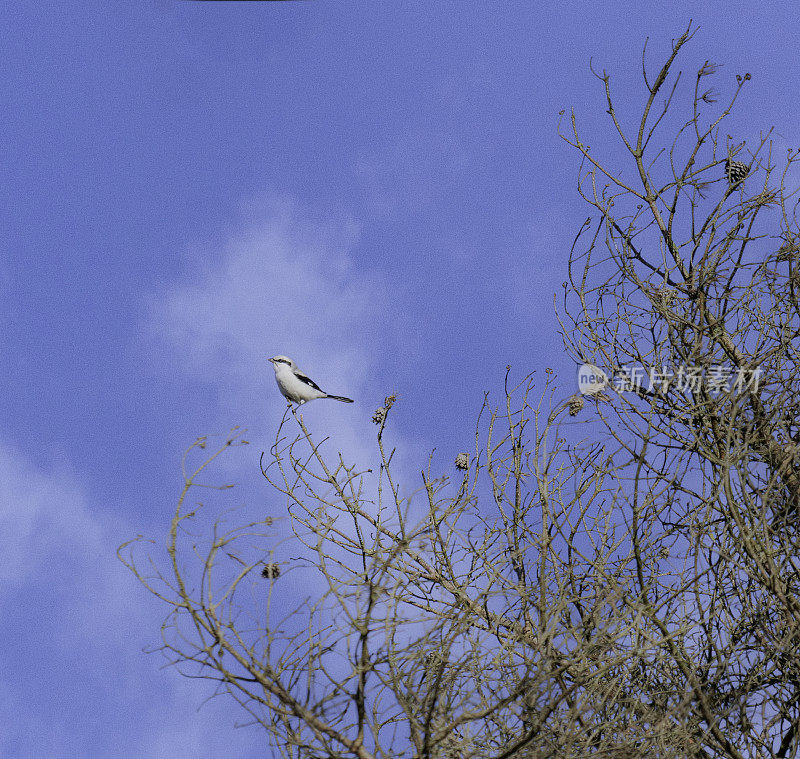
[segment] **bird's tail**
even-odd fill
[[[327,394],[325,397],[326,398],[335,400],[348,403],[352,403],[355,402],[351,399],[345,397]]]

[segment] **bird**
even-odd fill
[[[301,405],[306,402],[315,399],[326,398],[348,403],[354,403],[352,399],[346,397],[329,394],[325,392],[313,381],[300,370],[292,359],[282,355],[278,355],[268,359],[273,365],[277,384],[281,392],[287,399],[289,404],[294,403]]]
[[[747,164],[727,158],[725,161],[725,169],[729,184],[733,186],[743,181],[749,172],[749,167]]]

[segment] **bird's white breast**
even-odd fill
[[[296,377],[292,369],[284,364],[274,365],[277,382],[281,391],[286,397],[295,402],[304,401],[320,398],[326,394],[315,389]]]

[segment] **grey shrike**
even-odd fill
[[[300,405],[308,401],[321,398],[327,398],[352,404],[354,400],[341,396],[331,395],[321,390],[319,386],[302,372],[298,368],[294,361],[286,356],[279,355],[269,359],[274,368],[276,381],[281,392],[290,403],[294,402]]]

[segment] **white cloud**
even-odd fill
[[[84,489],[65,463],[44,470],[12,446],[0,440],[0,535],[4,555],[0,565],[0,635],[4,642],[4,665],[0,680],[0,755],[14,759],[126,757],[146,759],[211,759],[222,755],[263,756],[264,735],[255,730],[233,731],[233,726],[242,716],[240,708],[228,698],[217,699],[198,710],[214,689],[207,681],[186,680],[163,669],[158,655],[146,656],[141,648],[155,644],[166,609],[150,597],[116,558],[116,546],[135,530],[102,510],[93,509]]]
[[[212,387],[218,401],[218,409],[202,409],[202,423],[247,426],[249,439],[263,449],[268,448],[286,405],[276,386],[268,356],[286,353],[327,391],[356,399],[355,406],[321,401],[302,408],[311,430],[335,431],[334,446],[361,463],[374,456],[374,427],[369,421],[374,410],[394,388],[377,388],[372,381],[387,342],[393,340],[396,320],[389,290],[380,271],[357,268],[351,252],[358,238],[358,226],[352,219],[320,220],[298,211],[286,200],[256,204],[249,210],[239,228],[215,249],[202,256],[194,252],[182,280],[170,284],[151,298],[150,327],[161,343],[148,349],[169,357],[170,369]]]
[[[0,564],[0,586],[21,585],[45,562],[66,554],[73,557],[77,554],[86,556],[98,549],[101,537],[99,526],[86,510],[84,495],[73,478],[68,473],[45,473],[35,467],[13,448],[0,442],[0,541],[3,546],[3,560]]]
[[[188,372],[202,372],[202,377],[238,389],[250,387],[257,377],[259,384],[269,366],[265,359],[279,353],[289,354],[311,373],[324,377],[327,384],[354,392],[362,387],[370,366],[370,344],[376,340],[375,328],[385,291],[380,275],[356,270],[348,251],[357,239],[357,227],[351,219],[333,223],[301,220],[288,202],[274,202],[252,218],[224,244],[221,254],[211,253],[211,261],[200,261],[196,253],[186,280],[163,291],[153,302],[152,325],[177,350]]]

